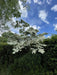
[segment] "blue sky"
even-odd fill
[[[57,34],[57,30],[56,32],[57,28],[57,0],[27,0],[27,2],[30,6],[30,9],[28,10],[25,9],[24,13],[22,13],[22,19],[24,20],[31,25],[34,26],[39,29],[39,33],[41,33],[45,32],[49,33],[50,36],[52,32],[52,34]],[[22,10],[22,7],[21,8]]]
[[[57,0],[27,0],[27,5],[28,3],[30,8],[28,9],[25,7],[23,7],[21,0],[19,0],[19,4],[21,9],[19,10],[22,14],[21,13],[21,18],[25,21],[31,25],[29,26],[33,26],[32,27],[39,30],[39,33],[47,32],[48,33],[47,37],[48,37],[52,34],[57,34],[57,30],[56,32],[57,28]],[[18,33],[18,29],[16,30],[15,28],[15,31],[12,27],[11,30],[16,33]],[[13,22],[15,22],[15,20],[16,19],[12,18]]]

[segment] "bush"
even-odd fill
[[[12,51],[13,46],[9,45],[6,43],[1,42],[0,45],[0,64],[11,64],[9,63],[13,62],[13,58]]]

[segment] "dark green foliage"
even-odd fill
[[[3,37],[0,37],[0,43],[2,43],[5,42],[3,43],[7,42],[7,38]]]
[[[41,54],[36,54],[35,56],[34,54],[31,54],[31,52],[18,59],[15,59],[14,64],[12,64],[9,67],[11,72],[12,72],[12,74],[16,75],[17,72],[17,75],[21,73],[21,75],[26,75],[26,74],[28,75],[33,73],[36,72],[36,69],[40,68],[41,66],[40,65],[41,64]],[[34,59],[36,57],[36,59]],[[38,60],[38,61],[37,60]],[[37,62],[36,62],[37,61]],[[39,65],[38,64],[39,64]],[[34,65],[35,65],[35,66]]]
[[[0,0],[0,18],[2,19],[4,15],[5,19],[10,19],[8,18],[13,16],[12,15],[16,16],[14,17],[20,17],[20,11],[19,13],[17,7],[18,3],[18,0]],[[19,7],[19,9],[20,9],[20,8]],[[18,16],[17,15],[18,13]]]
[[[43,65],[45,63],[44,67],[45,66],[48,70],[50,70],[54,71],[56,69],[57,71],[57,35],[54,35],[49,39],[44,40],[44,42],[47,46],[44,48],[46,52],[45,53],[43,56]]]
[[[0,75],[57,75],[57,45],[56,47],[57,43],[57,36],[56,38],[57,35],[52,36],[50,39],[46,39],[45,38],[44,43],[48,45],[44,48],[46,52],[43,54],[42,54],[38,52],[36,54],[32,54],[29,50],[28,52],[28,47],[27,50],[23,49],[22,51],[17,53],[14,55],[12,54],[12,50],[13,46],[11,45],[9,45],[5,42],[8,40],[4,41],[4,39],[2,42],[0,38]],[[55,42],[56,40],[56,44]]]
[[[8,64],[6,63],[11,64],[9,63],[13,62],[12,56],[13,58],[12,51],[13,46],[9,45],[5,43],[0,43],[0,62],[3,66],[3,64]]]

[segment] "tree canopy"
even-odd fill
[[[20,1],[19,3],[20,0],[1,0],[0,3],[0,21],[2,19],[6,20],[11,18],[14,17],[21,17],[21,14],[19,10],[20,10]],[[22,3],[23,1],[24,6],[26,1],[27,0],[21,0]]]
[[[13,51],[15,51],[13,53],[20,51],[24,48],[24,49],[29,46],[29,50],[32,50],[34,54],[35,53],[37,52],[35,51],[38,51],[44,53],[43,49],[43,45],[44,47],[45,45],[40,43],[42,40],[43,42],[44,37],[42,36],[46,34],[47,33],[39,34],[38,36],[37,32],[38,34],[38,30],[33,28],[34,27],[32,27],[27,23],[21,19],[22,20],[14,20],[17,22],[13,25],[12,21],[10,21],[13,17],[20,18],[22,13],[19,11],[21,9],[20,4],[20,0],[2,0],[0,3],[1,3],[0,7],[1,5],[0,12],[1,10],[0,16],[1,14],[1,19],[0,19],[2,22],[0,23],[4,22],[4,25],[5,26],[2,26],[3,24],[0,25],[3,27],[0,28],[5,28],[6,25],[6,29],[8,25],[5,24],[6,20],[8,23],[8,19],[12,25],[12,26],[16,28],[17,26],[19,29],[19,36],[14,35],[10,34],[12,35],[9,35],[10,33],[5,36],[9,36],[8,41],[7,43],[10,44],[14,45]],[[22,7],[24,6],[25,8],[26,0],[21,0],[23,6]],[[40,48],[40,51],[39,50]]]
[[[14,17],[19,18],[21,17],[21,13],[23,13],[18,10],[22,9],[20,7],[20,0],[1,0],[0,3],[0,31],[3,32],[2,30],[8,30],[9,27],[8,24],[5,23],[10,22],[12,25],[13,23],[11,22],[13,22],[12,18],[16,18]],[[22,4],[25,5],[26,4],[26,0],[21,0]],[[13,24],[13,26],[14,26],[14,25]]]
[[[8,44],[14,45],[14,48],[13,48],[13,54],[15,54],[16,52],[21,51],[24,49],[25,50],[28,47],[28,50],[31,50],[32,51],[32,53],[36,53],[38,50],[39,52],[44,53],[43,46],[47,46],[44,44],[41,43],[41,41],[43,41],[44,38],[44,35],[45,33],[42,34],[41,36],[40,34],[38,35],[38,33],[39,31],[36,29],[33,28],[33,27],[30,27],[30,25],[27,23],[24,22],[22,24],[19,24],[19,36],[17,36],[17,37],[16,36],[14,37],[14,35],[10,36],[8,40]],[[18,39],[17,38],[18,37]],[[40,35],[40,36],[39,36]],[[16,37],[16,38],[15,37]]]

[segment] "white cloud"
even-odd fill
[[[15,22],[16,22],[15,17],[12,17],[12,21]]]
[[[49,38],[51,38],[51,36],[46,37]]]
[[[50,4],[52,0],[47,0],[47,3]]]
[[[19,0],[19,3],[20,7],[19,12],[23,13],[21,15],[21,17],[27,17],[28,15],[28,13],[26,7],[23,7],[22,2]]]
[[[57,17],[54,18],[57,19]]]
[[[48,20],[47,22],[47,17],[48,15],[46,11],[44,10],[40,10],[39,13],[39,15],[38,15],[41,20],[46,23],[49,24]]]
[[[38,1],[39,0],[34,0],[34,3],[37,3]]]
[[[53,10],[55,12],[57,12],[57,5],[55,5],[50,9]]]
[[[35,4],[36,3],[40,5],[44,4],[46,2],[48,4],[50,4],[52,0],[33,0]]]
[[[40,27],[40,26],[35,25],[31,25],[29,26],[35,28],[33,29],[38,29],[39,31]]]
[[[13,33],[15,33],[19,34],[19,28],[14,29],[13,26],[11,29],[10,27],[10,31]]]
[[[38,3],[40,5],[43,3],[39,0],[34,0],[34,3]]]
[[[16,24],[16,17],[12,17],[11,20],[12,25],[15,26]]]
[[[27,0],[28,3],[31,4],[31,0]]]
[[[37,29],[37,26],[35,25],[30,26],[33,27],[35,29]]]
[[[42,27],[38,26],[38,30],[42,29],[40,28]]]
[[[57,24],[53,24],[54,28],[55,26],[54,30],[57,30]]]
[[[40,30],[42,28],[39,26],[35,25],[31,25],[28,27],[26,27],[25,32],[28,28],[29,30],[29,27],[31,27],[35,29]]]
[[[13,24],[14,25],[17,25],[15,23],[16,21],[14,17],[12,18],[13,22],[10,21],[6,23],[6,27],[7,25],[9,27],[9,31],[13,32],[11,33],[15,33],[19,34],[19,28],[14,28]]]

